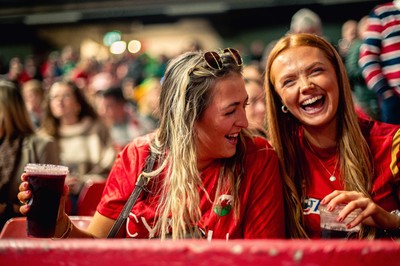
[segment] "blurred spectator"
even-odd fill
[[[60,158],[63,165],[69,166],[70,174],[66,180],[67,185],[70,187],[70,197],[72,205],[71,215],[76,213],[76,202],[82,185],[87,179],[94,178],[106,178],[116,156],[112,143],[108,128],[98,117],[97,113],[89,103],[79,88],[71,82],[56,82],[51,87],[48,93],[45,116],[44,116],[40,130],[41,132],[54,137],[58,142],[60,149]]]
[[[364,36],[364,42],[361,48],[360,60],[359,63],[363,70],[362,71],[364,77],[370,90],[374,91],[379,97],[381,112],[381,121],[393,124],[400,124],[400,40],[398,36],[400,35],[400,0],[396,0],[376,6],[369,14],[367,22],[367,29]]]
[[[53,83],[61,79],[61,78],[63,74],[62,70],[60,66],[60,56],[58,52],[57,51],[53,51],[48,55],[47,59],[42,65],[40,69],[43,79],[43,87],[47,92],[52,83]]]
[[[89,90],[89,85],[91,82],[91,80],[95,74],[97,74],[98,65],[97,61],[93,58],[81,58],[75,67],[69,71],[69,74],[67,75],[64,74],[64,78],[73,82],[79,88],[83,91],[88,100],[93,96]]]
[[[59,157],[56,143],[51,138],[47,138],[36,135],[21,94],[14,84],[8,81],[0,80],[0,230],[6,221],[13,217],[20,216],[19,210],[20,204],[16,196],[18,192],[18,188],[21,181],[20,177],[27,163],[40,163],[59,164]]]
[[[71,70],[75,68],[79,59],[79,56],[72,46],[66,46],[62,49],[59,62],[59,66],[62,71],[62,75],[67,76],[70,72]]]
[[[23,69],[21,74],[19,78],[19,82],[21,85],[27,81],[28,81],[32,79],[40,80],[40,82],[43,78],[41,73],[39,64],[38,60],[35,55],[31,55],[26,57],[23,65]]]
[[[353,40],[350,46],[346,55],[345,65],[352,88],[352,90],[356,106],[356,109],[360,115],[364,114],[370,118],[376,120],[380,120],[380,110],[378,101],[377,96],[374,92],[369,89],[362,74],[362,69],[358,63],[360,56],[360,48],[363,42],[363,36],[366,29],[367,15],[358,21],[357,32],[357,38]]]
[[[147,120],[151,122],[151,127],[154,128],[158,127],[159,117],[159,99],[161,91],[161,82],[160,78],[147,79],[145,85],[145,89],[143,89],[143,93],[141,98],[137,101],[137,109],[141,116],[144,116]]]
[[[123,95],[122,89],[119,87],[103,90],[99,90],[97,94],[97,99],[96,104],[99,115],[109,127],[114,146],[117,152],[121,151],[125,146],[127,144],[137,137],[148,133],[153,130],[152,125],[130,107]]]
[[[299,10],[292,16],[291,20],[290,29],[290,33],[308,33],[315,34],[321,36],[323,36],[323,29],[321,20],[319,15],[307,8],[303,8]]]
[[[23,65],[21,59],[18,57],[14,57],[10,59],[9,65],[8,72],[5,74],[1,76],[1,78],[12,82],[19,88],[20,83],[19,82],[20,77],[23,70]]]
[[[32,121],[35,128],[39,128],[42,120],[44,109],[44,104],[45,92],[42,85],[41,81],[34,79],[25,82],[22,86],[21,92]]]
[[[319,15],[313,11],[307,8],[302,8],[292,15],[290,26],[290,29],[288,33],[309,33],[318,35],[323,37],[323,25],[321,19]],[[272,40],[266,47],[263,54],[263,58],[261,61],[261,69],[265,69],[265,65],[269,54],[273,46],[276,44],[277,40]]]
[[[356,20],[348,20],[344,23],[343,23],[341,31],[342,37],[343,38],[339,39],[337,47],[338,51],[344,61],[346,58],[346,56],[349,49],[354,40],[356,40],[358,36],[357,30],[358,24]]]
[[[264,123],[265,117],[266,105],[265,92],[263,87],[262,76],[257,67],[253,65],[248,65],[244,67],[243,73],[245,80],[245,86],[248,96],[248,105],[246,108],[246,114],[248,121],[248,129],[253,133],[261,136],[266,137],[265,127]]]

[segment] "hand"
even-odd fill
[[[17,195],[18,200],[23,204],[20,208],[19,211],[20,209],[21,214],[25,215],[29,212],[30,206],[28,203],[32,196],[32,192],[30,189],[29,183],[27,180],[28,175],[24,173],[20,176],[22,181],[19,187],[19,191],[20,191]],[[65,184],[64,186],[64,190],[60,200],[58,219],[59,220],[63,218],[65,211],[65,206],[66,198],[68,194],[68,188]]]
[[[369,198],[360,192],[352,191],[342,191],[336,190],[329,194],[322,199],[321,204],[326,205],[328,210],[333,210],[337,204],[344,203],[348,203],[343,209],[338,216],[338,219],[344,220],[345,217],[354,210],[358,208],[362,210],[360,214],[352,221],[346,227],[351,228],[361,223],[371,226],[377,227],[383,229],[395,229],[399,228],[400,218],[383,209]]]
[[[27,176],[26,174],[22,174],[21,177],[22,182],[19,187],[19,191],[20,191],[17,195],[18,200],[23,204],[20,208],[20,210],[21,214],[25,215],[29,212],[30,206],[31,205],[25,204],[31,199],[32,195],[32,191],[29,188],[29,184],[27,180]]]

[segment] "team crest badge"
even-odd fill
[[[230,213],[230,212],[232,208],[233,201],[233,197],[230,195],[221,195],[218,199],[215,205],[214,209],[214,213],[215,213],[219,216],[224,216]]]

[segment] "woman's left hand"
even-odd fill
[[[320,204],[327,205],[327,210],[333,210],[335,206],[341,203],[345,203],[347,204],[339,214],[339,218],[343,219],[354,210],[358,208],[362,210],[358,216],[349,224],[350,229],[351,228],[361,223],[383,229],[396,229],[400,227],[400,217],[396,216],[385,210],[374,202],[368,197],[363,194],[364,193],[353,191],[342,191],[336,190],[326,196],[322,200]]]

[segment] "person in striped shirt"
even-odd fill
[[[380,101],[381,117],[381,121],[393,124],[400,124],[400,0],[394,0],[394,1],[379,5],[373,8],[368,17],[368,24],[363,43],[360,50],[360,55],[359,64],[362,69],[362,72],[369,88],[375,92],[378,96]]]

